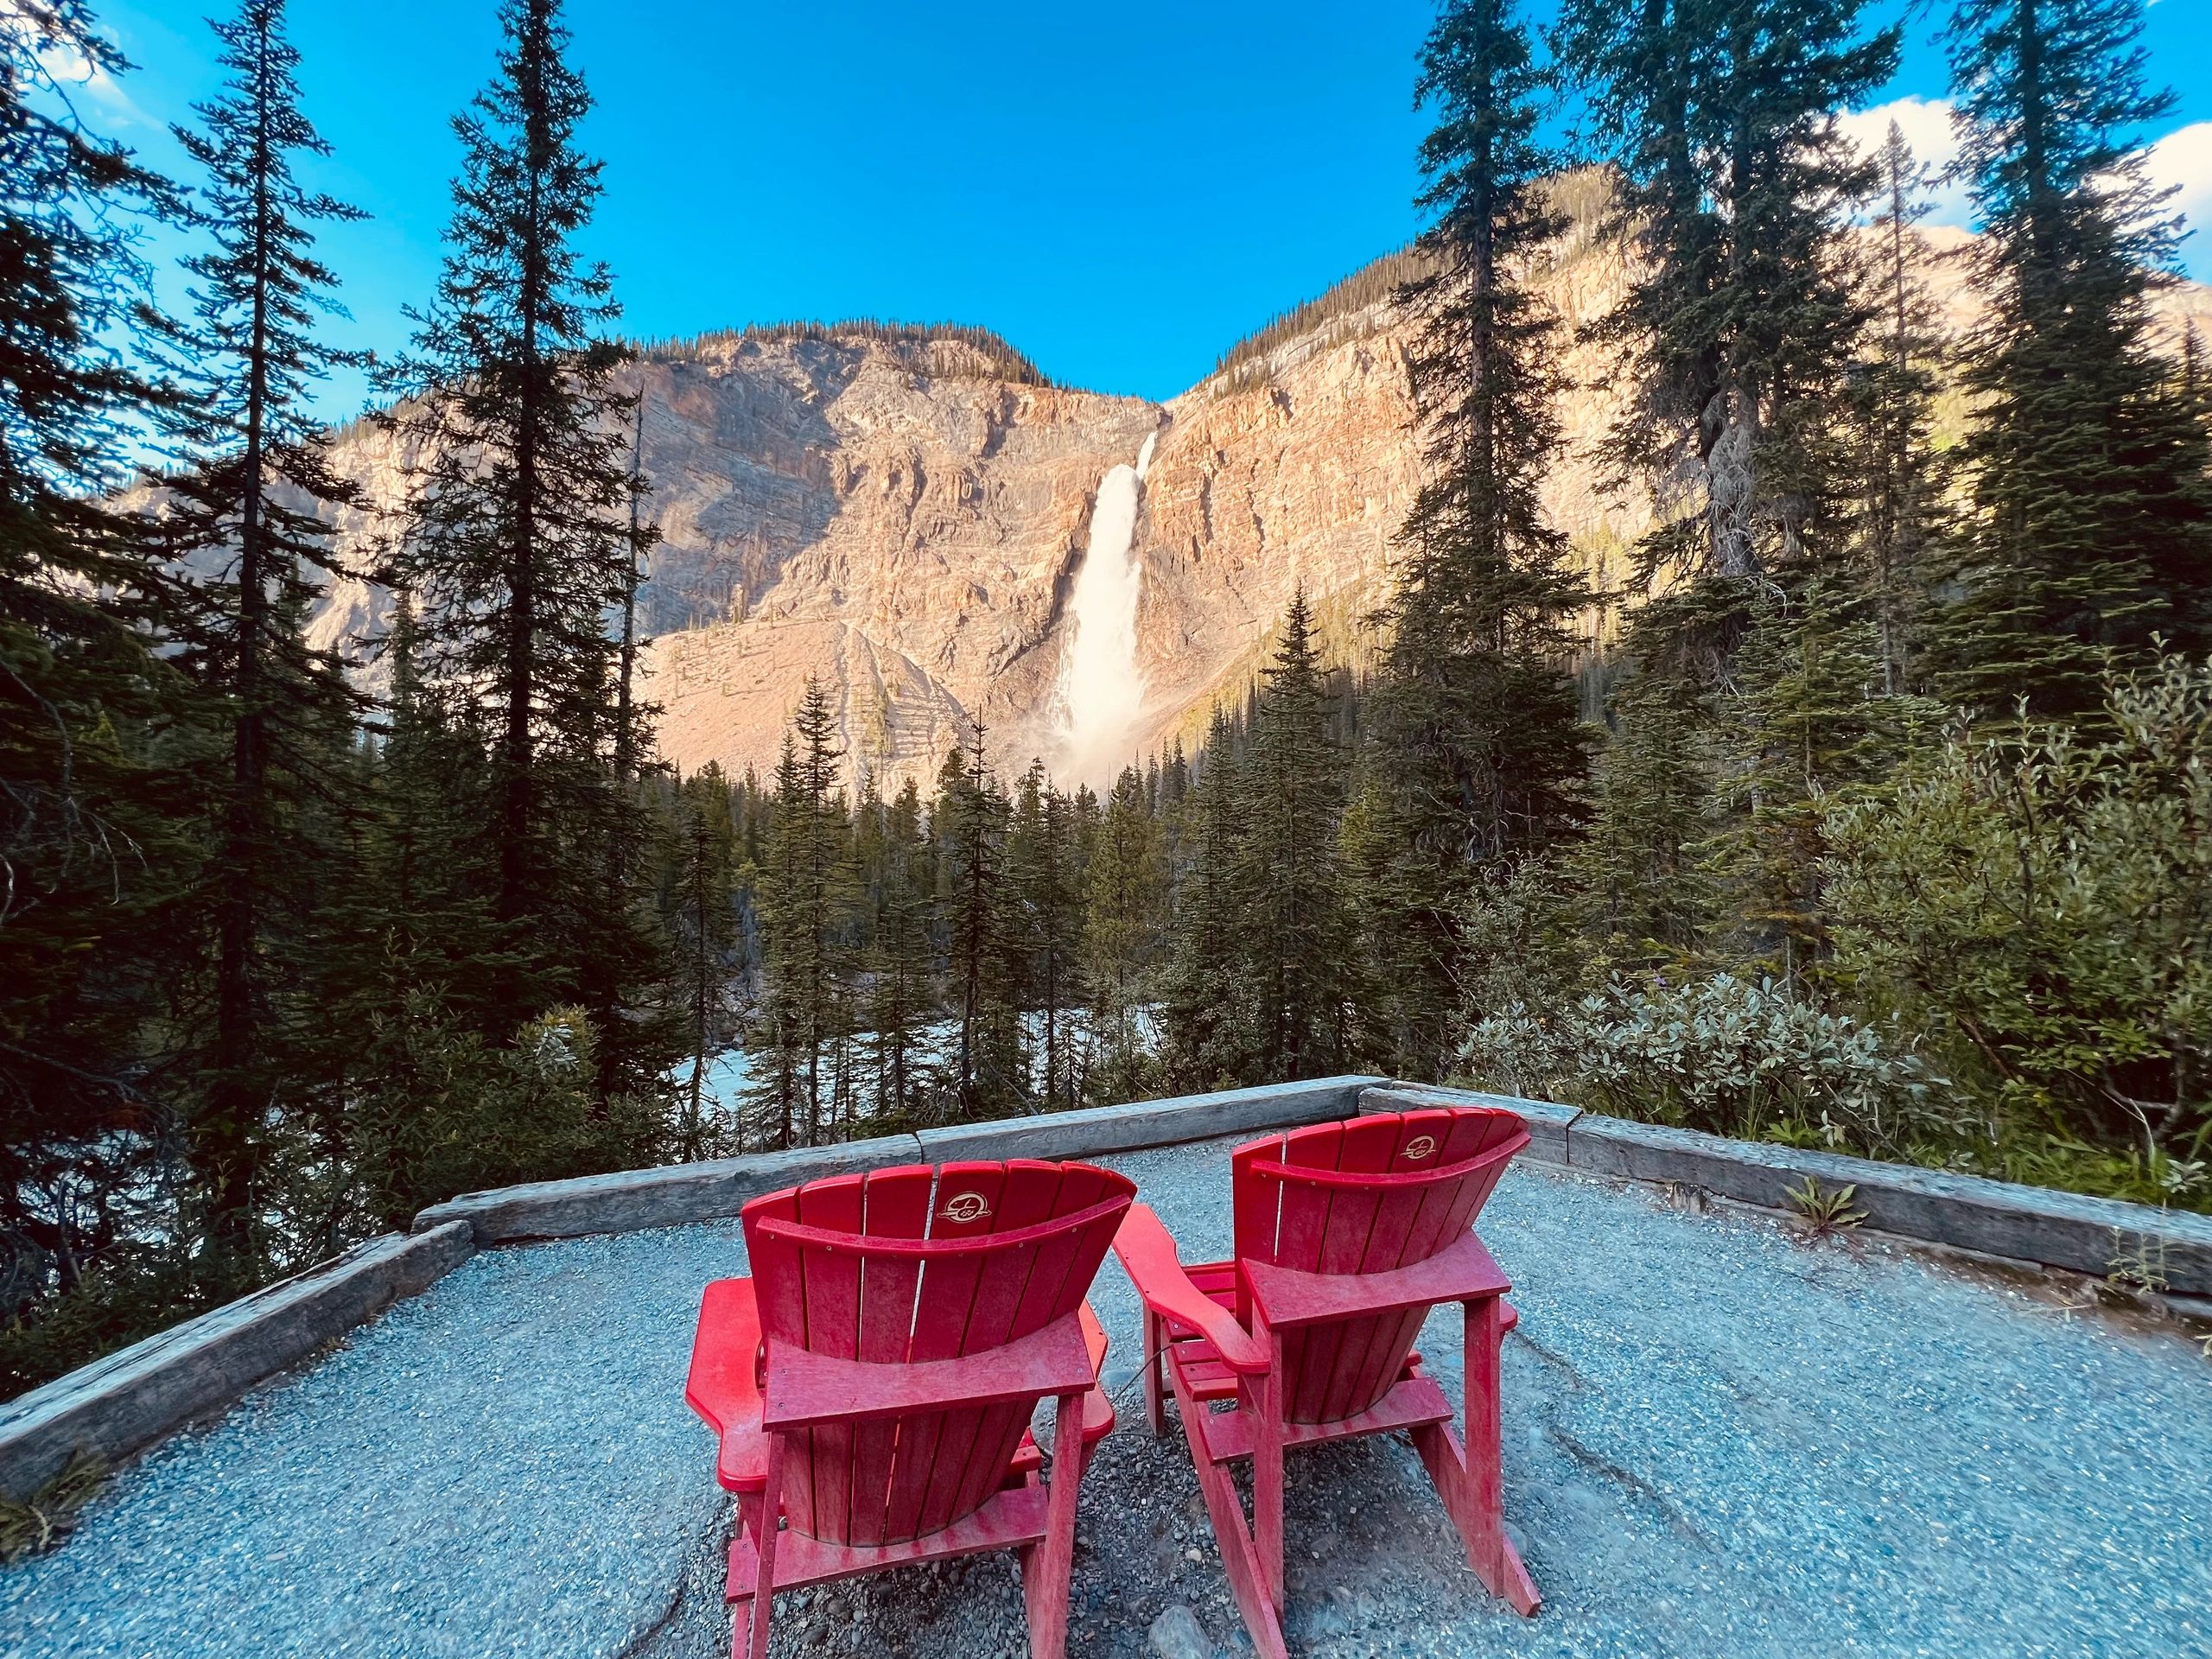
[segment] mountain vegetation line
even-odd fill
[[[1897,133],[1872,158],[1847,147],[1832,117],[1890,77],[1901,41],[1855,0],[1571,0],[1542,40],[1506,0],[1444,0],[1422,57],[1420,241],[1224,356],[1217,374],[1261,372],[1274,346],[1386,301],[1419,323],[1410,364],[1427,467],[1359,671],[1322,661],[1302,594],[1248,696],[1102,794],[993,769],[980,728],[945,755],[931,793],[850,773],[829,695],[810,685],[770,779],[656,764],[651,708],[633,684],[637,587],[654,537],[612,276],[575,251],[601,189],[558,0],[504,0],[497,64],[465,113],[444,266],[385,384],[410,470],[402,500],[358,501],[308,413],[337,278],[315,256],[315,227],[353,214],[295,176],[322,144],[300,106],[283,0],[242,0],[218,29],[226,81],[180,137],[200,178],[167,181],[84,124],[48,67],[68,55],[123,73],[84,0],[16,0],[0,23],[0,1382],[14,1392],[476,1187],[1357,1067],[1486,1084],[1645,1118],[2212,1208],[2212,393],[2200,344],[2161,358],[2145,332],[2177,228],[2139,171],[2139,133],[2170,105],[2143,78],[2140,0],[1961,0],[1945,28],[1978,220],[1979,331],[1955,352],[1934,324],[1915,220],[1929,181]],[[1634,391],[1604,454],[1619,486],[1659,502],[1616,646],[1577,686],[1569,620],[1590,604],[1538,490],[1555,457],[1564,329],[1529,279],[1570,208],[1553,182],[1570,168],[1632,252],[1627,296],[1592,329]],[[389,691],[372,702],[303,633],[309,598],[335,562],[316,504],[375,511]],[[194,232],[189,305],[159,313],[133,229],[151,220]],[[802,324],[776,329],[954,346],[1040,385],[1033,367],[981,331]],[[1964,441],[1938,439],[1937,397],[1968,389]],[[1548,145],[1539,118],[1561,97],[1579,118],[1570,144]]]
[[[887,347],[913,365],[933,374],[952,378],[981,376],[1049,389],[1053,384],[1033,361],[994,330],[956,322],[909,323],[895,320],[865,317],[828,321],[803,319],[706,332],[685,337],[629,342],[636,355],[652,359],[695,359],[709,351],[746,344],[796,340],[830,342],[845,339],[861,339]],[[940,345],[965,348],[965,352],[932,350]]]

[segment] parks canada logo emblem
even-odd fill
[[[942,1218],[957,1224],[966,1224],[987,1217],[990,1212],[988,1203],[980,1192],[967,1191],[955,1195],[947,1201],[940,1212]]]
[[[1415,1160],[1426,1159],[1435,1151],[1437,1143],[1433,1136],[1424,1135],[1416,1137],[1406,1145],[1402,1155],[1406,1160]]]

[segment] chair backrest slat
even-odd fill
[[[967,1353],[968,1327],[986,1258],[976,1252],[925,1257],[908,1358],[912,1363],[943,1359]],[[887,1495],[887,1534],[900,1540],[935,1531],[925,1520],[933,1494],[957,1471],[939,1474],[939,1454],[944,1449],[945,1413],[920,1414],[901,1421],[897,1455]],[[962,1239],[995,1231],[1006,1170],[1001,1164],[960,1163],[942,1166],[930,1216],[928,1236],[933,1239]],[[950,1511],[949,1500],[936,1507]]]
[[[1526,1144],[1525,1123],[1514,1113],[1497,1108],[1434,1108],[1313,1126],[1241,1146],[1231,1157],[1235,1231],[1239,1258],[1332,1275],[1387,1273],[1426,1261],[1464,1235],[1515,1152]],[[1283,1334],[1286,1414],[1294,1421],[1332,1421],[1368,1409],[1394,1384],[1419,1330],[1422,1309],[1296,1329]],[[1241,1274],[1238,1313],[1249,1319],[1249,1311]]]
[[[988,1495],[994,1467],[1001,1476],[1019,1440],[1028,1414],[1005,1404],[950,1420],[944,1425],[918,1528],[924,1535],[941,1529],[955,1513],[969,1513]],[[962,1346],[964,1352],[982,1351],[1004,1344],[1016,1333],[1023,1300],[1043,1257],[1060,1243],[1056,1237],[1031,1249],[1002,1250],[978,1259],[978,1272]],[[1058,1166],[1020,1160],[1006,1164],[990,1224],[995,1233],[1012,1234],[1027,1230],[1053,1216],[1062,1182]]]
[[[1316,1268],[1327,1232],[1333,1194],[1329,1189],[1285,1183],[1281,1187],[1274,1259],[1279,1264],[1311,1271]],[[1337,1169],[1345,1125],[1332,1122],[1287,1136],[1281,1158],[1286,1164],[1332,1170]]]
[[[874,1254],[862,1258],[860,1337],[856,1358],[875,1363],[905,1363],[911,1340],[922,1263],[918,1259]],[[897,1440],[896,1422],[868,1422],[854,1426],[850,1470],[849,1542],[878,1545],[885,1541],[889,1484]],[[934,1185],[934,1173],[925,1166],[875,1171],[866,1178],[864,1227],[868,1237],[919,1237],[926,1229]]]
[[[1079,1306],[1135,1190],[1127,1178],[1087,1166],[1019,1161],[904,1167],[824,1180],[753,1201],[743,1212],[766,1340],[871,1363],[908,1364],[985,1352],[1033,1333]],[[881,1544],[929,1535],[975,1512],[1002,1480],[1035,1402],[937,1411],[809,1431],[794,1438],[784,1506],[790,1525],[837,1542]]]
[[[1389,1271],[1403,1264],[1410,1253],[1430,1243],[1421,1226],[1425,1216],[1440,1214],[1445,1204],[1431,1185],[1396,1185],[1381,1197],[1367,1247],[1356,1270],[1364,1272]],[[1414,1177],[1426,1169],[1440,1166],[1443,1160],[1429,1147],[1442,1147],[1450,1128],[1448,1113],[1426,1110],[1403,1114],[1394,1127],[1393,1144],[1383,1169],[1399,1178]],[[1408,1147],[1414,1148],[1420,1155],[1408,1159]]]
[[[857,1357],[861,1302],[861,1262],[856,1257],[839,1257],[824,1251],[804,1251],[800,1255],[809,1350],[841,1358]],[[795,1515],[802,1507],[807,1511],[806,1529],[818,1536],[849,1536],[849,1483],[844,1472],[850,1461],[851,1429],[841,1425],[809,1430],[810,1451],[801,1473],[808,1492],[792,1504]],[[809,1227],[856,1232],[861,1230],[863,1207],[862,1185],[855,1183],[802,1188],[798,1193],[797,1219]]]

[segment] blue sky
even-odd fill
[[[605,162],[606,195],[588,241],[615,268],[628,333],[654,337],[797,316],[959,320],[996,328],[1063,383],[1164,398],[1188,386],[1241,334],[1413,234],[1418,118],[1409,106],[1414,58],[1433,9],[1418,0],[1210,0],[1165,9],[1027,0],[817,0],[800,5],[706,0],[569,0],[575,54],[598,100],[585,141]],[[422,299],[435,276],[456,148],[448,121],[488,76],[496,41],[494,0],[292,0],[308,111],[337,152],[315,179],[374,217],[328,232],[323,250],[346,281],[346,340],[389,352],[406,338],[402,306]],[[139,67],[114,87],[94,88],[107,129],[157,162],[175,164],[165,128],[217,85],[207,16],[228,0],[107,0],[99,17]],[[2147,35],[2156,72],[2183,92],[2153,158],[2205,230],[2184,249],[2193,275],[2212,272],[2212,0],[2155,0]],[[1942,67],[1922,19],[1896,85],[1885,91],[1918,142],[1942,143]],[[350,414],[362,394],[353,378],[331,387],[329,413]]]

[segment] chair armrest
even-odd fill
[[[1102,1372],[1104,1360],[1109,1346],[1109,1338],[1087,1299],[1078,1307],[1077,1313],[1094,1379]]]
[[[1207,1339],[1229,1369],[1245,1375],[1263,1375],[1272,1364],[1269,1351],[1225,1309],[1200,1292],[1182,1268],[1174,1240],[1148,1206],[1137,1203],[1128,1210],[1113,1242],[1114,1251],[1150,1311]]]
[[[1283,1329],[1503,1294],[1511,1286],[1477,1236],[1470,1231],[1433,1256],[1408,1267],[1382,1273],[1332,1274],[1314,1274],[1243,1259],[1238,1262],[1256,1307],[1271,1327]]]
[[[1095,1383],[1084,1398],[1083,1443],[1091,1446],[1111,1431],[1116,1421],[1112,1400],[1103,1387]],[[1077,1308],[1094,1378],[1102,1374],[1109,1340],[1107,1335],[1087,1300]]]
[[[684,1396],[696,1413],[720,1434],[759,1425],[762,1403],[757,1377],[760,1327],[753,1281],[744,1277],[710,1281],[703,1293]]]
[[[757,1379],[761,1332],[753,1281],[738,1277],[709,1283],[703,1294],[685,1393],[688,1404],[720,1437],[716,1478],[731,1491],[756,1491],[765,1485],[767,1444],[760,1422],[763,1403]]]
[[[764,1426],[771,1431],[874,1420],[918,1412],[983,1406],[1080,1393],[1093,1388],[1097,1378],[1079,1316],[1071,1313],[1027,1337],[984,1352],[945,1360],[891,1363],[830,1357],[779,1342],[768,1344]]]

